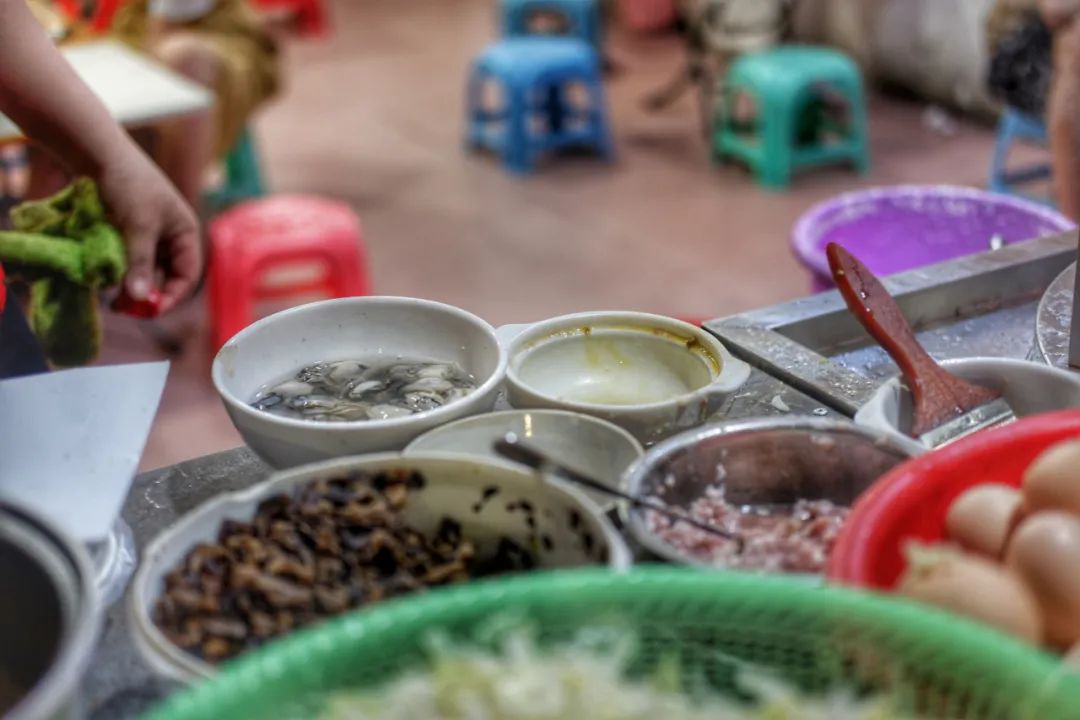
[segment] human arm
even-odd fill
[[[137,300],[146,298],[155,282],[155,267],[163,272],[161,310],[167,311],[192,290],[201,270],[201,251],[197,218],[167,179],[119,126],[99,100],[70,67],[31,14],[24,0],[0,0],[0,110],[18,124],[33,140],[47,149],[74,173],[94,178],[112,218],[124,237],[128,250],[129,271],[125,282],[128,293]]]
[[[1065,26],[1075,18],[1080,10],[1080,3],[1076,0],[1038,0],[1039,11],[1046,25],[1053,31]]]

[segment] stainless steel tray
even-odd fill
[[[1069,234],[1044,238],[918,269],[888,278],[883,282],[899,303],[926,349],[938,359],[978,355],[1023,358],[1039,357],[1033,349],[1036,309],[1046,288],[1076,257],[1076,238]],[[724,341],[734,354],[817,401],[845,415],[854,415],[882,381],[898,372],[894,364],[854,320],[837,292],[833,291],[713,321],[705,326]]]

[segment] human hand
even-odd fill
[[[115,154],[96,176],[99,191],[112,220],[124,238],[127,247],[129,268],[124,282],[126,294],[135,301],[147,301],[156,290],[160,276],[160,312],[167,312],[194,289],[202,268],[202,252],[198,221],[193,211],[163,174],[140,150],[131,145],[130,151]]]

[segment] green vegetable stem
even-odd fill
[[[96,185],[88,178],[80,178],[51,198],[21,204],[10,212],[14,231],[0,232],[0,262],[11,264],[20,277],[31,284],[29,315],[32,327],[50,361],[56,366],[74,366],[88,364],[98,355],[101,343],[101,325],[97,291],[117,285],[127,270],[126,252],[122,237],[108,222]]]

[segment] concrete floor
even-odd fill
[[[462,151],[462,91],[468,59],[494,35],[494,2],[486,0],[339,0],[332,3],[334,35],[324,41],[295,41],[288,49],[288,89],[254,124],[274,192],[304,192],[342,198],[361,215],[377,293],[433,298],[468,308],[496,324],[534,320],[571,311],[613,307],[711,318],[805,294],[808,279],[788,252],[788,233],[795,219],[812,204],[852,188],[903,183],[983,184],[992,142],[990,130],[960,121],[956,135],[948,138],[922,127],[922,105],[874,95],[870,103],[874,170],[865,178],[839,168],[800,175],[789,193],[761,191],[741,168],[711,166],[690,94],[662,115],[643,111],[641,99],[682,67],[682,45],[676,37],[614,35],[608,45],[620,71],[607,84],[619,160],[611,166],[587,157],[557,158],[526,179],[508,176],[493,158]],[[211,386],[202,299],[198,299],[161,323],[188,340],[177,358],[142,465],[149,469],[239,444]],[[127,318],[109,318],[104,363],[157,359],[165,356],[146,330]]]

